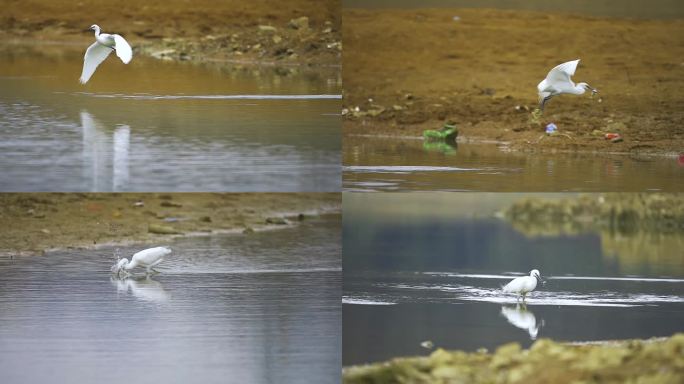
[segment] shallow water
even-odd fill
[[[113,249],[89,251],[78,250],[50,253],[42,256],[0,260],[0,369],[4,382],[103,383],[130,381],[141,383],[222,383],[227,381],[257,383],[339,382],[341,349],[340,258],[339,215],[303,223],[300,227],[257,233],[248,236],[232,235],[180,239],[169,244],[174,252],[157,268],[162,272],[148,279],[138,276],[124,280],[110,279],[109,268],[114,262]],[[125,256],[142,248],[138,246],[119,249]]]
[[[519,230],[511,223],[491,217],[493,213],[521,196],[516,194],[429,194],[344,194],[343,241],[343,365],[380,361],[398,356],[429,354],[431,350],[420,346],[429,339],[436,347],[473,351],[483,347],[492,350],[504,343],[515,341],[525,346],[542,337],[565,341],[588,341],[667,336],[684,330],[684,258],[681,253],[684,237],[682,233],[612,233],[592,232],[541,236]],[[514,296],[504,295],[499,288],[517,276],[527,273],[536,267],[547,280],[527,297],[527,306],[518,305]]]
[[[105,60],[85,87],[78,83],[82,62],[82,47],[46,45],[0,45],[0,168],[0,191],[283,191],[338,191],[340,187],[340,77],[338,68],[306,69],[295,67],[260,67],[210,63],[201,64],[171,62],[136,56],[128,66],[113,56]]]
[[[456,147],[440,144],[425,143],[420,139],[397,139],[378,137],[345,136],[343,151],[343,187],[345,191],[458,191],[539,192],[584,191],[588,192],[629,191],[680,191],[684,186],[684,168],[676,158],[633,156],[601,154],[550,154],[507,152],[492,144],[459,143]]]

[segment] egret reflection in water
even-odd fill
[[[116,191],[125,190],[129,180],[130,127],[126,125],[119,125],[111,132],[86,111],[80,111],[83,145],[84,178],[90,183],[90,191],[100,191],[111,190]]]
[[[143,301],[160,303],[168,301],[170,297],[168,293],[164,289],[162,284],[148,276],[131,276],[121,279],[111,278],[112,283],[115,285],[118,293],[128,294],[130,292],[135,298]]]
[[[531,340],[536,340],[539,329],[544,323],[543,318],[540,323],[537,323],[535,314],[528,309],[525,304],[518,304],[514,306],[503,305],[501,309],[501,315],[512,325],[516,327],[528,331]]]

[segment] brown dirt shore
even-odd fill
[[[341,209],[341,197],[339,193],[260,193],[256,194],[178,193],[159,194],[149,193],[0,193],[0,227],[3,231],[0,241],[0,255],[26,255],[39,254],[52,249],[75,248],[91,248],[104,245],[152,242],[175,236],[234,232],[248,234],[254,231],[292,225],[311,216],[326,214],[339,214]]]
[[[70,1],[66,0],[10,0],[2,2],[0,13],[0,38],[4,41],[33,41],[38,40],[68,42],[92,41],[92,31],[84,32],[93,24],[98,24],[107,32],[122,34],[133,46],[134,50],[165,59],[198,60],[221,60],[244,63],[260,63],[322,65],[339,65],[341,53],[341,6],[339,0],[295,0],[282,2],[270,0],[242,1],[236,0],[185,0],[115,1],[93,0]]]
[[[523,350],[518,343],[505,344],[491,354],[484,350],[473,353],[438,349],[427,357],[398,358],[382,363],[344,368],[342,381],[347,384],[400,383],[605,383],[681,383],[684,378],[684,334],[679,333],[667,338],[648,340],[630,340],[581,345],[554,342],[548,339],[541,339],[535,342],[529,350]]]
[[[641,20],[593,17],[563,14],[483,9],[343,9],[343,66],[345,119],[343,126],[345,134],[364,134],[420,136],[423,130],[439,128],[445,120],[455,120],[464,139],[507,142],[512,149],[523,150],[597,151],[623,153],[650,153],[676,155],[684,151],[684,20]],[[563,95],[550,100],[542,118],[534,120],[531,113],[537,106],[536,86],[554,65],[577,58],[582,60],[573,80],[586,82],[600,90],[598,97]],[[560,135],[544,136],[544,128],[549,121],[557,124]],[[625,140],[614,143],[604,138],[607,132],[619,132]]]

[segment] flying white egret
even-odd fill
[[[580,95],[585,93],[587,89],[592,91],[592,96],[599,91],[583,82],[576,84],[571,80],[571,76],[573,76],[580,60],[566,62],[559,65],[550,70],[545,79],[540,82],[537,87],[539,96],[540,110],[543,111],[545,103],[552,97],[563,93]]]
[[[533,269],[529,276],[519,277],[514,279],[502,288],[505,293],[514,293],[518,295],[517,300],[521,297],[523,298],[523,303],[525,300],[526,294],[532,291],[536,288],[538,279],[540,282],[542,279],[540,273],[537,269]]]
[[[164,256],[169,254],[172,252],[169,248],[163,247],[154,247],[135,253],[132,257],[130,263],[127,258],[120,259],[111,269],[113,273],[118,275],[122,270],[127,271],[139,266],[145,267],[148,274],[152,272],[157,272],[152,268],[162,262]]]
[[[121,36],[117,34],[110,34],[100,33],[101,29],[98,25],[93,25],[89,28],[95,31],[96,42],[89,46],[84,57],[84,64],[80,81],[83,85],[88,81],[95,71],[98,66],[107,58],[112,51],[116,51],[117,56],[127,65],[132,59],[132,49],[126,40]]]

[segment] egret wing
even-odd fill
[[[124,38],[118,34],[114,34],[115,47],[117,56],[123,61],[123,63],[127,64],[131,61],[132,57],[132,48]]]
[[[580,60],[579,59],[567,62],[566,62],[559,65],[550,70],[546,78],[547,82],[553,86],[558,88],[558,86],[564,84],[571,83],[571,76],[573,76],[576,70],[578,64]]]
[[[112,49],[104,45],[95,42],[88,48],[85,54],[83,67],[82,74],[80,78],[80,83],[84,84],[88,81],[95,71],[99,64],[103,62],[108,56],[111,53]]]
[[[172,252],[171,250],[165,247],[156,247],[143,250],[134,254],[133,258],[139,262],[145,264],[150,264],[156,261],[160,258]]]

